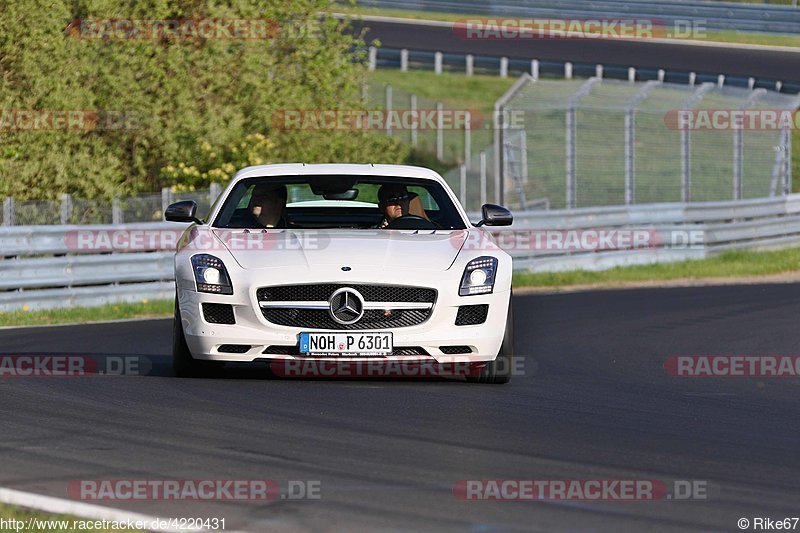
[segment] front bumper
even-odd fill
[[[337,357],[315,358],[299,355],[264,353],[265,349],[276,346],[297,347],[300,332],[325,330],[275,325],[266,321],[258,306],[256,289],[269,283],[264,283],[237,291],[234,281],[234,295],[224,295],[199,293],[192,289],[181,288],[177,292],[184,332],[189,349],[194,359],[231,362],[249,362],[265,360],[365,361],[365,357]],[[504,337],[510,294],[510,289],[490,294],[460,297],[452,287],[447,291],[440,289],[431,316],[423,323],[413,326],[397,328],[349,330],[348,333],[363,331],[392,331],[395,348],[421,348],[429,355],[392,355],[379,359],[389,361],[415,361],[426,360],[438,363],[473,363],[491,361],[496,358]],[[456,316],[459,305],[489,304],[486,321],[479,325],[455,326]],[[230,304],[237,324],[229,325],[208,323],[203,318],[202,303]],[[243,353],[220,353],[221,345],[250,345],[250,349]],[[446,354],[441,351],[441,346],[469,346],[472,353]],[[334,280],[340,284],[348,281]]]

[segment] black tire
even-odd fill
[[[482,367],[477,375],[472,375],[467,377],[467,381],[477,383],[500,384],[505,384],[510,381],[513,369],[514,355],[514,346],[513,303],[510,299],[508,311],[504,338],[500,349],[495,360],[488,363]]]
[[[173,327],[173,371],[177,377],[189,377],[193,378],[202,377],[213,377],[221,366],[212,362],[199,361],[194,359],[189,351],[184,333],[179,309],[176,296]]]

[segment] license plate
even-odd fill
[[[300,333],[300,353],[304,354],[323,355],[382,355],[391,354],[393,347],[392,333]]]

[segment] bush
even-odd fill
[[[21,199],[52,198],[64,192],[87,198],[106,198],[177,185],[193,188],[228,180],[236,169],[250,164],[297,161],[402,162],[408,151],[397,141],[376,133],[358,132],[283,131],[272,127],[272,114],[287,109],[361,109],[360,94],[366,75],[363,54],[352,52],[364,42],[342,30],[346,22],[317,14],[331,9],[328,0],[297,0],[267,4],[254,0],[232,0],[221,4],[184,0],[149,0],[131,3],[114,0],[11,0],[0,11],[0,114],[0,160],[0,196],[11,195]],[[278,20],[278,33],[269,39],[181,39],[166,34],[157,39],[109,39],[81,38],[81,25],[71,21],[103,19],[212,19]],[[124,116],[128,128],[44,131],[14,130],[15,110],[90,110]],[[312,28],[311,34],[295,28]]]

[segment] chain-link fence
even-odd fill
[[[3,202],[1,226],[74,224],[116,224],[136,222],[154,222],[163,220],[163,212],[170,203],[183,200],[194,200],[198,205],[198,212],[202,217],[208,212],[221,191],[221,186],[213,183],[210,189],[177,192],[165,187],[160,193],[149,193],[110,200],[98,199],[91,200],[76,198],[66,194],[58,201],[16,201],[12,198],[6,198]]]
[[[555,209],[640,203],[725,200],[773,196],[788,193],[791,186],[791,135],[797,118],[794,112],[800,101],[794,97],[760,89],[750,90],[713,84],[679,85],[654,81],[639,83],[594,78],[587,80],[545,81],[527,80],[503,106],[499,166],[503,179],[504,203],[522,209],[547,204]]]
[[[378,123],[386,134],[398,138],[420,151],[434,155],[441,162],[453,165],[469,164],[477,149],[484,149],[492,144],[492,133],[489,123],[485,120],[488,114],[484,110],[457,108],[438,101],[405,91],[384,83],[375,83],[367,86],[364,91],[365,103],[368,109],[382,112],[383,120]]]

